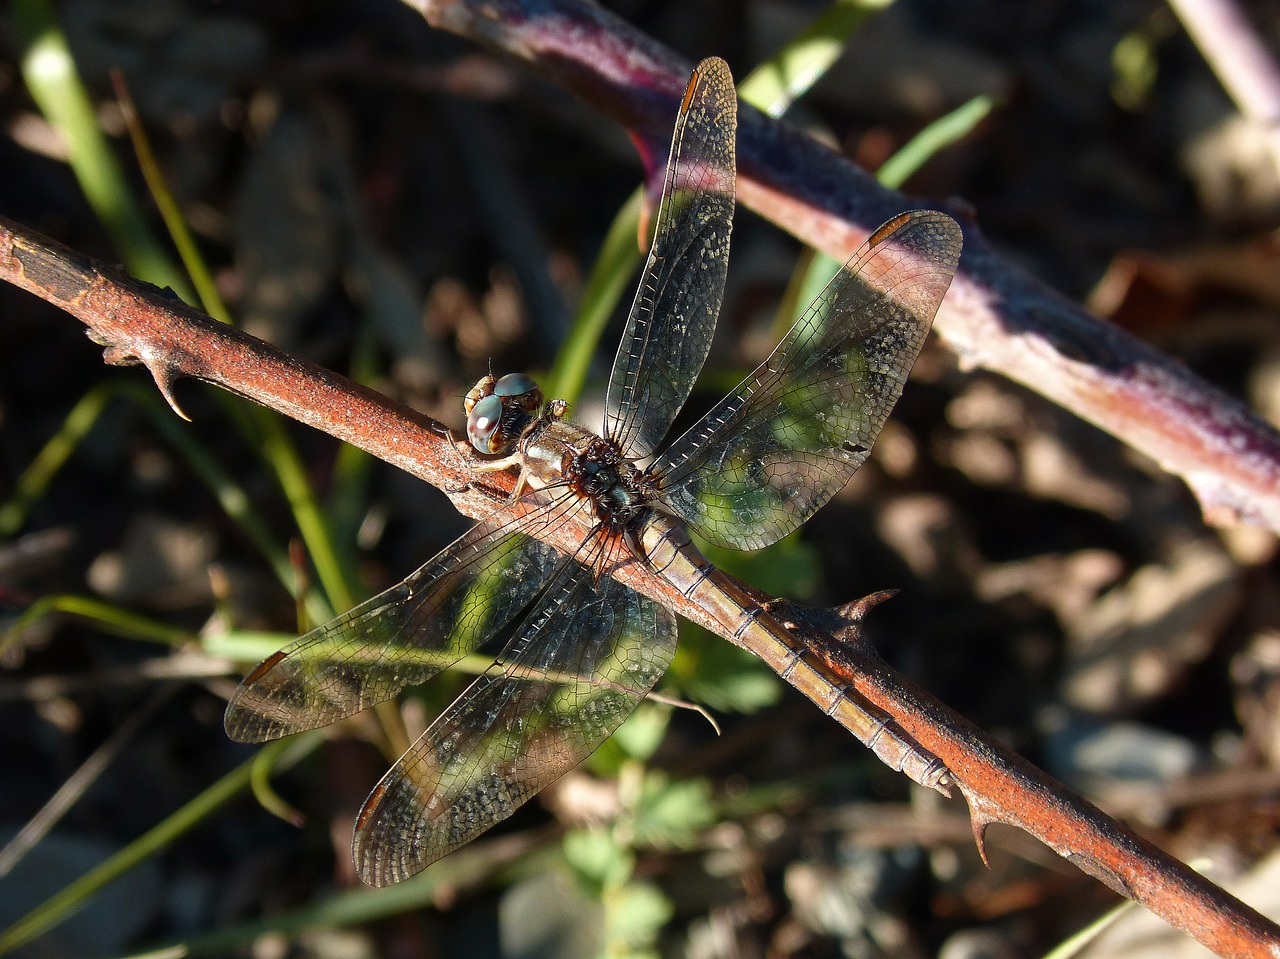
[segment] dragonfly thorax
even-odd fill
[[[575,493],[591,502],[597,517],[607,529],[617,533],[634,524],[641,513],[657,495],[657,489],[649,475],[631,464],[615,443],[607,439],[594,437],[590,443],[567,462],[564,471],[566,480]]]

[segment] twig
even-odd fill
[[[1280,434],[1259,416],[1152,347],[1094,317],[995,253],[974,223],[965,222],[965,255],[934,327],[963,364],[996,371],[1045,396],[1109,432],[1187,482],[1199,500],[1207,522],[1216,525],[1247,523],[1280,531]],[[668,130],[691,65],[618,17],[585,0],[407,0],[433,24],[517,56],[630,128],[651,171],[662,164]],[[842,262],[879,223],[919,203],[882,187],[850,161],[800,133],[745,106],[739,110],[738,197],[742,203]]]
[[[1174,10],[1243,116],[1262,129],[1270,148],[1273,162],[1280,170],[1280,70],[1243,13],[1232,0],[1168,0]]]
[[[471,516],[521,511],[521,504],[507,502],[513,477],[491,474],[492,491],[469,485],[470,448],[444,427],[336,374],[291,357],[264,342],[200,314],[164,292],[95,262],[0,218],[0,279],[28,290],[80,318],[112,363],[143,362],[172,401],[171,382],[179,374],[203,379],[324,430],[442,488],[461,511]],[[1028,764],[885,666],[865,644],[844,642],[837,628],[824,634],[812,628],[815,644],[858,692],[894,718],[911,737],[945,763],[968,800],[978,840],[987,824],[999,820],[1022,828],[1112,888],[1142,904],[1224,956],[1256,956],[1263,948],[1280,957],[1280,928]],[[628,563],[617,570],[616,577],[730,641],[726,629],[660,579]],[[538,535],[562,549],[571,550],[588,530],[567,522],[542,528]],[[761,605],[774,601],[750,589]]]

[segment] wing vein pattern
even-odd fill
[[[576,498],[564,491],[540,494],[544,502],[520,522],[485,521],[478,523],[400,583],[304,635],[269,658],[243,680],[230,701],[223,721],[229,737],[238,742],[261,742],[328,725],[393,697],[407,687],[423,683],[476,649],[511,622],[547,580],[560,556],[557,550],[520,530],[555,525],[580,506]]]
[[[636,460],[653,454],[686,400],[707,358],[723,296],[735,199],[736,92],[726,64],[718,59],[702,62],[690,82],[674,134],[655,234],[615,359],[606,398],[606,435]]]
[[[358,818],[352,852],[362,879],[373,885],[385,885],[412,875],[507,817],[531,797],[582,761],[616,730],[667,669],[675,651],[676,621],[672,611],[605,575],[597,581],[592,563],[566,559],[491,669],[474,681],[393,767],[374,790]]]
[[[659,476],[663,500],[698,533],[716,544],[741,549],[762,549],[798,527],[842,488],[866,458],[876,436],[900,394],[956,268],[961,245],[960,227],[944,214],[926,211],[903,215],[893,228],[879,230],[846,264],[763,364],[658,457],[652,469]]]

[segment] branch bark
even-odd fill
[[[1280,433],[1262,418],[1154,348],[1091,315],[995,253],[965,209],[951,209],[964,226],[965,246],[960,268],[933,327],[963,364],[993,370],[1043,395],[1107,431],[1184,480],[1198,498],[1207,522],[1214,525],[1251,524],[1280,531]],[[405,0],[435,25],[519,58],[630,128],[651,175],[662,166],[670,129],[691,65],[629,24],[587,0]],[[842,262],[886,219],[919,203],[881,186],[846,158],[745,105],[739,109],[738,201]]]
[[[295,358],[250,335],[212,320],[168,294],[0,218],[0,278],[60,307],[84,323],[92,340],[104,346],[107,363],[145,365],[175,409],[171,382],[180,375],[202,379],[329,433],[444,489],[460,511],[474,518],[521,507],[507,502],[513,477],[488,474],[485,488],[472,484],[470,446],[445,426],[330,371]],[[913,738],[947,765],[969,804],[979,845],[987,824],[998,821],[1020,827],[1121,894],[1140,903],[1224,956],[1280,955],[1280,927],[1100,811],[889,669],[866,644],[855,642],[857,616],[827,619],[825,635],[809,627],[818,651],[867,699],[890,714]],[[728,631],[671,587],[634,564],[619,569],[616,577],[728,640]],[[587,531],[584,525],[556,524],[547,542],[570,551]],[[762,604],[771,599],[752,590]]]

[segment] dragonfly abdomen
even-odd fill
[[[917,744],[894,719],[832,673],[831,669],[775,617],[702,555],[682,524],[663,513],[652,510],[631,542],[653,571],[676,587],[683,595],[730,629],[733,641],[765,661],[777,673],[870,748],[885,764],[922,785],[949,795],[952,776],[943,762]]]

